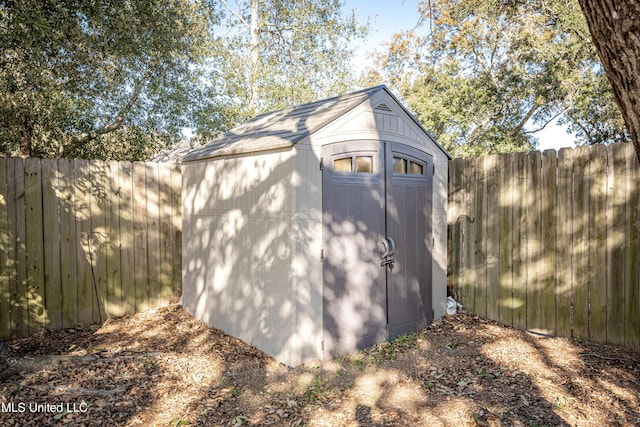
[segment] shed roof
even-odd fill
[[[194,149],[183,157],[183,161],[188,162],[229,155],[263,151],[290,147],[305,137],[314,133],[367,100],[379,91],[386,91],[408,114],[447,156],[452,157],[428,133],[422,126],[393,95],[385,85],[380,85],[374,87],[331,98],[300,105],[277,111],[259,115],[247,121],[200,147]]]

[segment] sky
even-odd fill
[[[367,65],[371,57],[370,53],[377,49],[381,49],[383,44],[394,34],[414,27],[418,21],[418,15],[417,11],[419,1],[415,0],[346,0],[346,10],[354,10],[359,21],[365,23],[368,19],[370,23],[370,31],[364,46],[357,54],[355,63]],[[539,141],[538,150],[542,151],[546,149],[556,149],[575,146],[573,136],[567,134],[565,128],[551,123],[544,130],[535,134]]]

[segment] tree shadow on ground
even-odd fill
[[[35,373],[15,376],[0,383],[0,402],[44,402],[87,403],[87,413],[56,414],[2,413],[3,424],[37,422],[43,425],[57,425],[63,422],[81,423],[90,420],[127,425],[165,425],[186,420],[193,425],[335,425],[358,426],[393,425],[632,425],[640,423],[640,369],[636,363],[639,355],[612,347],[534,335],[464,314],[441,319],[418,333],[330,361],[309,363],[291,370],[252,347],[201,323],[175,305],[109,321],[93,327],[51,332],[11,343],[24,354],[94,355],[94,360],[69,361]]]

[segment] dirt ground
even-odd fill
[[[9,343],[23,355],[37,359],[46,354],[74,356],[57,359],[56,363],[32,373],[20,373],[0,382],[0,425],[171,426],[185,425],[222,426],[259,425],[296,426],[357,426],[416,425],[443,426],[627,426],[640,425],[640,355],[614,347],[530,334],[462,313],[437,321],[419,333],[328,362],[310,363],[296,369],[288,369],[256,349],[206,326],[191,317],[178,304],[108,321],[100,325],[45,333]]]

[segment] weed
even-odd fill
[[[472,418],[476,426],[477,424],[478,426],[480,416],[479,415],[478,413],[474,412],[472,414]]]
[[[157,370],[158,368],[158,364],[152,361],[147,358],[139,358],[137,361],[145,368],[149,370]]]
[[[170,426],[171,427],[176,427],[182,425],[188,425],[192,424],[187,420],[181,419],[172,419],[169,424]]]
[[[317,376],[307,387],[303,394],[303,399],[307,402],[313,404],[322,399],[326,397],[335,391],[335,387],[330,385],[324,377]]]
[[[391,342],[392,347],[398,350],[414,349],[419,347],[418,343],[422,336],[417,333],[409,334],[401,335]]]
[[[231,422],[232,426],[240,426],[244,424],[244,422],[248,420],[248,417],[244,415],[239,415],[235,417],[234,417]]]
[[[476,371],[477,375],[490,379],[494,379],[497,375],[490,373],[483,368],[481,367],[480,367],[476,369]]]
[[[231,389],[231,395],[234,397],[236,397],[240,395],[241,393],[241,389],[237,387],[233,386]]]
[[[559,398],[556,398],[555,402],[552,405],[553,408],[562,410],[564,407],[562,403]]]
[[[53,420],[59,421],[67,416],[70,412],[65,410],[57,414],[53,417],[55,419]]]
[[[346,365],[351,365],[356,367],[360,371],[364,371],[367,363],[361,352],[360,352],[355,355],[346,355],[342,356],[338,359],[341,364]]]
[[[13,391],[10,393],[11,397],[16,397],[17,395],[21,390],[21,385],[22,384],[18,383]]]

